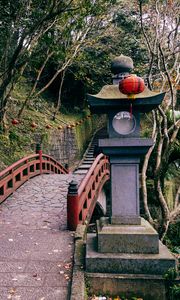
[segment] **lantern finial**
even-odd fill
[[[117,74],[126,72],[130,72],[134,67],[133,65],[133,61],[130,57],[126,56],[125,56],[121,54],[120,56],[115,57],[111,64],[111,69],[112,73],[116,75]]]

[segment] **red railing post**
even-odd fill
[[[69,184],[68,190],[67,201],[67,226],[69,230],[76,230],[76,228],[79,222],[79,204],[78,187],[78,183],[75,181],[71,181]]]
[[[36,144],[36,154],[39,154],[40,168],[40,174],[42,174],[42,153],[41,144]]]
[[[65,166],[64,166],[68,173],[69,173],[69,164],[67,163],[66,162]]]

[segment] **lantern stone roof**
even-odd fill
[[[149,90],[146,86],[143,92],[138,94],[134,94],[133,97],[127,96],[129,95],[124,94],[119,91],[119,86],[117,85],[105,85],[98,94],[93,95],[89,94],[87,96],[88,103],[90,104],[91,110],[92,112],[97,113],[105,113],[114,108],[124,109],[128,108],[130,103],[132,103],[134,108],[135,109],[139,110],[141,112],[147,112],[152,110],[158,107],[161,103],[165,95],[165,93],[159,93]]]

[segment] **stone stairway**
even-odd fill
[[[75,169],[73,173],[76,174],[81,175],[85,175],[88,171],[94,161],[96,156],[100,153],[98,147],[98,139],[103,137],[107,136],[107,132],[105,128],[102,128],[95,134],[87,149],[84,154],[83,158],[80,163],[78,167]]]

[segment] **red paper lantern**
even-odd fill
[[[137,76],[129,76],[119,82],[119,90],[124,94],[130,95],[131,94],[138,94],[144,91],[145,87],[145,84],[143,79]]]
[[[32,128],[36,128],[37,126],[38,125],[34,122],[32,122],[31,125]]]
[[[49,124],[47,124],[46,127],[46,129],[51,129],[53,127]]]
[[[14,125],[20,124],[19,123],[19,121],[17,119],[13,119],[11,123]]]

